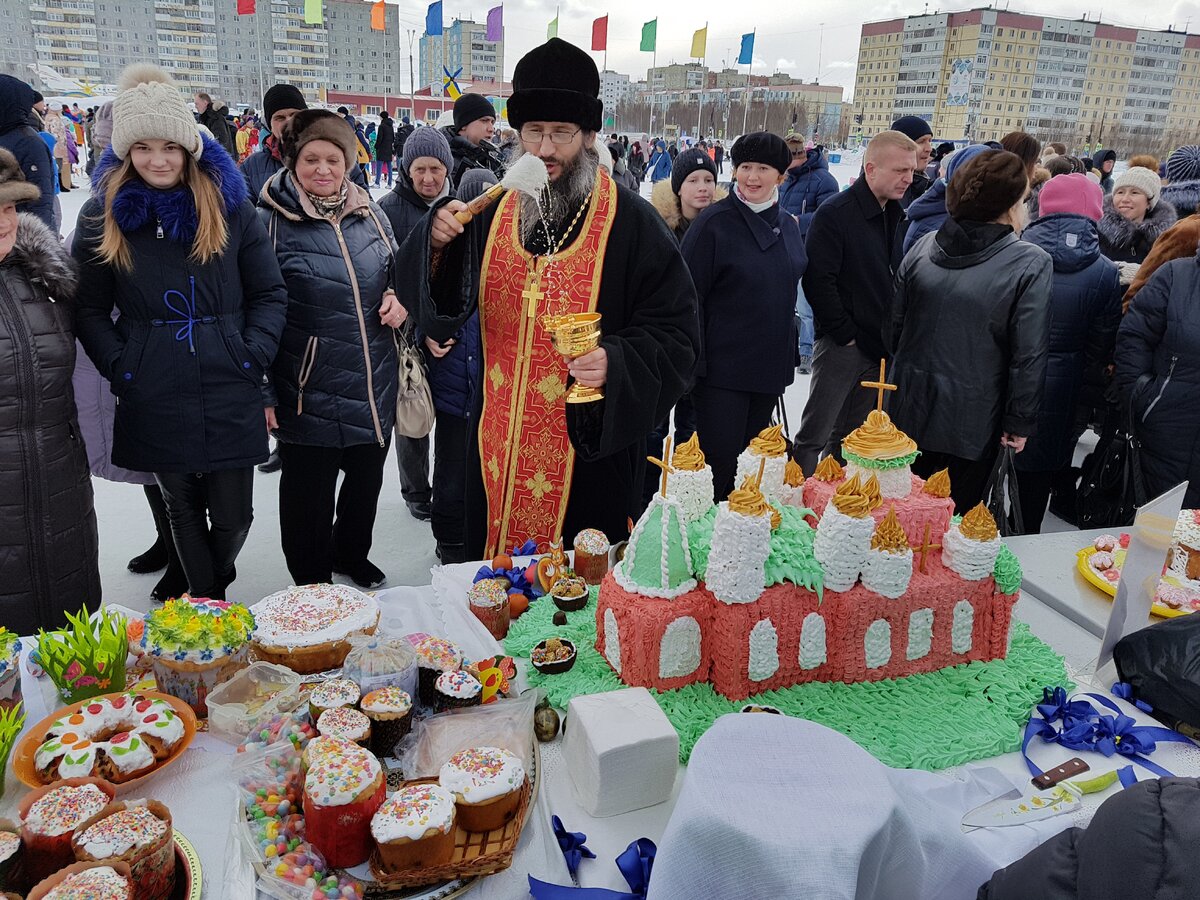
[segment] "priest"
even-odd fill
[[[550,184],[539,198],[511,192],[464,227],[453,217],[465,204],[454,200],[441,200],[408,238],[398,254],[398,271],[406,273],[412,286],[402,298],[425,334],[445,347],[477,309],[483,341],[482,378],[477,392],[468,457],[465,536],[467,556],[489,558],[529,539],[541,544],[562,537],[568,548],[579,530],[598,527],[613,543],[628,536],[630,519],[638,516],[648,434],[669,413],[689,381],[699,349],[695,290],[669,230],[647,201],[617,185],[600,164],[596,136],[603,123],[598,70],[587,52],[556,38],[526,54],[516,65],[507,117],[520,136],[516,154],[535,154],[546,166]],[[600,312],[602,335],[599,348],[570,361],[552,348],[547,316]],[[571,383],[603,390],[602,401],[564,404]]]

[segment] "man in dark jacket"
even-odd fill
[[[495,129],[495,111],[490,102],[482,95],[467,93],[457,98],[454,105],[454,124],[441,129],[449,144],[454,163],[450,178],[452,191],[456,188],[464,172],[471,168],[488,168],[499,178],[504,172],[503,162],[492,141]]]
[[[1112,174],[1118,154],[1112,149],[1103,149],[1093,155],[1093,164],[1100,177],[1100,186],[1106,196],[1110,196],[1114,188],[1114,183]]]
[[[792,158],[792,163],[779,190],[779,200],[780,208],[796,217],[802,236],[806,236],[813,216],[819,206],[827,200],[838,194],[840,189],[837,181],[829,171],[823,148],[819,146],[805,151],[803,139],[794,135],[788,137],[787,142]]]
[[[812,384],[795,443],[795,459],[808,474],[812,472],[820,455],[838,452],[843,436],[863,422],[875,399],[859,385],[878,373],[879,360],[888,356],[884,332],[889,315],[895,269],[899,262],[896,235],[904,214],[899,202],[911,183],[918,162],[915,142],[899,132],[885,131],[872,138],[864,155],[864,173],[850,188],[825,202],[815,213],[806,238],[808,265],[802,280],[803,291],[814,312],[817,339],[814,350]]]
[[[903,133],[917,144],[917,162],[912,182],[900,201],[901,207],[906,210],[912,202],[925,193],[933,183],[933,179],[928,176],[925,171],[933,150],[933,133],[929,122],[917,116],[912,115],[900,117],[892,123],[891,130]]]
[[[387,111],[383,110],[380,114],[380,122],[376,133],[375,150],[375,173],[374,186],[379,188],[381,172],[386,168],[388,186],[391,187],[393,183],[392,166],[395,139],[394,132],[394,123]]]
[[[235,161],[237,158],[236,144],[233,133],[226,118],[227,106],[215,104],[210,94],[206,92],[198,92],[194,100],[199,124],[204,125],[231,156]]]
[[[415,127],[412,125],[408,116],[404,116],[401,120],[401,125],[396,130],[393,146],[393,156],[398,158],[402,155],[406,140],[415,132]]]
[[[34,116],[35,92],[29,85],[9,75],[0,74],[0,147],[9,150],[17,160],[26,181],[38,188],[40,196],[24,205],[24,211],[36,216],[51,229],[55,228],[54,205],[55,168],[49,149],[29,120]]]

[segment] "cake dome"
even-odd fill
[[[686,525],[681,505],[676,500],[657,493],[635,526],[627,544],[624,557],[613,570],[614,579],[629,592],[657,597],[673,598],[692,590],[698,584],[692,573],[692,561],[688,543]]]

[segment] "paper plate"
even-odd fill
[[[173,834],[176,859],[176,877],[174,889],[169,896],[169,900],[200,900],[202,893],[202,869],[199,854],[189,840],[176,829]]]
[[[85,699],[61,708],[29,728],[14,749],[12,759],[13,770],[18,779],[27,786],[35,788],[43,785],[36,775],[35,756],[38,747],[44,742],[45,734],[56,719],[70,715],[89,704],[102,699],[118,697],[131,692],[121,691]],[[129,793],[176,761],[188,747],[196,734],[197,722],[194,712],[188,704],[169,695],[153,691],[134,692],[149,698],[166,701],[181,719],[184,726],[184,734],[168,758],[147,774],[114,786],[118,795]]]
[[[1103,577],[1089,565],[1088,560],[1091,555],[1097,552],[1095,546],[1088,546],[1077,551],[1077,568],[1081,575],[1091,584],[1111,597],[1115,598],[1117,587],[1117,582],[1111,582]],[[1191,614],[1192,610],[1172,609],[1154,601],[1151,606],[1151,613],[1164,618],[1172,618]],[[1123,562],[1125,550],[1120,548],[1114,553],[1114,557],[1118,563]]]

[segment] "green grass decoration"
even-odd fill
[[[90,616],[86,604],[78,614],[67,614],[69,627],[48,632],[39,630],[37,654],[39,663],[57,687],[64,702],[69,703],[125,688],[125,663],[128,652],[125,617],[104,607]]]
[[[26,719],[26,714],[23,708],[23,704],[19,702],[10,708],[0,708],[0,798],[4,794],[4,774],[7,768],[8,759],[18,737],[23,729]]]
[[[847,735],[890,767],[937,770],[1019,749],[1021,731],[1034,704],[1041,700],[1044,685],[1073,687],[1060,657],[1019,622],[1013,622],[1011,649],[1006,659],[965,664],[931,673],[877,682],[851,684],[816,682],[758,694],[744,701],[732,701],[715,692],[709,683],[700,683],[665,692],[650,691],[680,735],[680,759],[686,763],[698,738],[720,717],[752,702],[776,707],[787,714],[817,722]],[[549,600],[537,600],[511,627],[504,646],[510,655],[527,658],[533,645],[554,635],[575,642],[578,661],[568,673],[544,676],[527,666],[527,682],[545,690],[551,705],[564,710],[574,696],[621,689],[625,687],[595,648],[597,588],[593,588],[586,608],[567,614],[568,625],[557,627],[551,622],[556,609]]]

